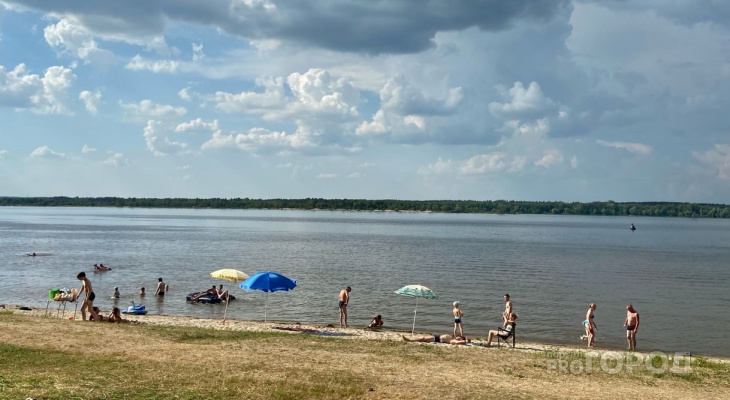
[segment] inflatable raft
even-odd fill
[[[186,296],[186,300],[188,301],[202,303],[210,304],[214,304],[224,302],[216,295],[211,294],[204,292],[197,292],[195,293],[191,293]],[[193,299],[195,296],[203,293],[207,293],[206,294],[194,300]],[[235,300],[235,296],[229,295],[230,302],[231,301]]]
[[[123,314],[142,315],[148,314],[147,313],[147,312],[144,305],[138,305],[138,306],[133,303],[132,302],[132,306],[130,306],[126,309],[121,311]]]

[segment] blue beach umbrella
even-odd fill
[[[260,290],[266,292],[265,319],[265,323],[267,320],[268,292],[287,291],[291,290],[297,286],[296,280],[294,280],[285,276],[275,272],[268,271],[254,274],[244,281],[239,284],[239,287],[245,290]]]
[[[430,289],[424,286],[420,285],[407,285],[394,292],[400,295],[416,298],[416,305],[414,315],[412,330],[412,336],[415,329],[416,314],[417,315],[418,300],[421,298],[430,299],[437,299],[438,295]]]

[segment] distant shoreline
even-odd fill
[[[720,204],[666,202],[568,202],[495,200],[491,201],[459,200],[406,200],[326,199],[318,198],[290,199],[210,198],[206,199],[188,198],[131,198],[109,197],[19,197],[0,196],[0,206],[53,207],[149,208],[181,209],[292,210],[317,211],[355,211],[425,213],[520,215],[568,215],[702,218],[724,219],[730,218],[730,205]]]

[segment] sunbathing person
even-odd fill
[[[102,315],[100,309],[97,307],[95,306],[91,308],[95,311],[96,315],[96,318],[92,315],[90,315],[89,320],[92,321],[96,321],[98,317],[98,321],[104,322],[109,320],[109,317],[106,317]]]
[[[196,294],[191,297],[191,300],[196,300],[200,298],[205,296],[210,295],[218,296],[218,291],[215,285],[214,284],[211,288],[203,292],[200,292]]]
[[[488,336],[486,346],[490,346],[494,336],[499,336],[503,338],[509,337],[510,332],[514,329],[515,323],[516,318],[517,320],[517,315],[511,312],[510,318],[506,320],[504,324],[505,328],[501,330],[490,330]]]
[[[457,336],[455,337],[449,334],[442,335],[432,334],[434,335],[429,335],[409,338],[404,335],[401,336],[405,341],[412,342],[437,343],[445,343],[455,345],[465,345],[471,341],[462,336]]]
[[[110,316],[106,317],[108,322],[117,323],[123,323],[130,322],[122,317],[120,309],[118,307],[114,307],[112,311],[109,315]]]

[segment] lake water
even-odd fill
[[[625,348],[625,330],[622,326],[626,304],[632,302],[642,318],[637,342],[640,350],[690,351],[700,354],[730,356],[727,332],[730,328],[730,220],[526,215],[478,215],[407,213],[255,210],[198,210],[0,207],[0,302],[45,307],[49,287],[78,287],[77,272],[86,270],[97,294],[96,305],[109,310],[114,285],[123,293],[119,306],[141,301],[152,314],[223,317],[223,305],[187,304],[185,295],[225,281],[213,280],[208,273],[221,268],[235,268],[250,274],[271,269],[298,280],[296,290],[269,294],[268,315],[270,319],[320,324],[338,323],[337,295],[344,286],[352,286],[349,324],[363,326],[376,314],[382,314],[387,327],[410,330],[416,301],[393,293],[406,284],[424,284],[439,294],[440,300],[419,300],[416,331],[442,333],[452,331],[451,302],[461,301],[465,334],[482,336],[500,324],[504,293],[511,294],[518,318],[518,339],[579,345],[588,303],[596,302],[597,348]],[[265,294],[230,288],[240,301],[230,303],[228,318],[263,319]],[[152,296],[159,276],[172,287],[163,301]],[[114,270],[93,274],[93,264],[101,262]],[[143,285],[151,293],[142,300],[136,294]],[[30,251],[49,255],[27,257]],[[630,222],[639,228],[634,233],[628,229]]]

